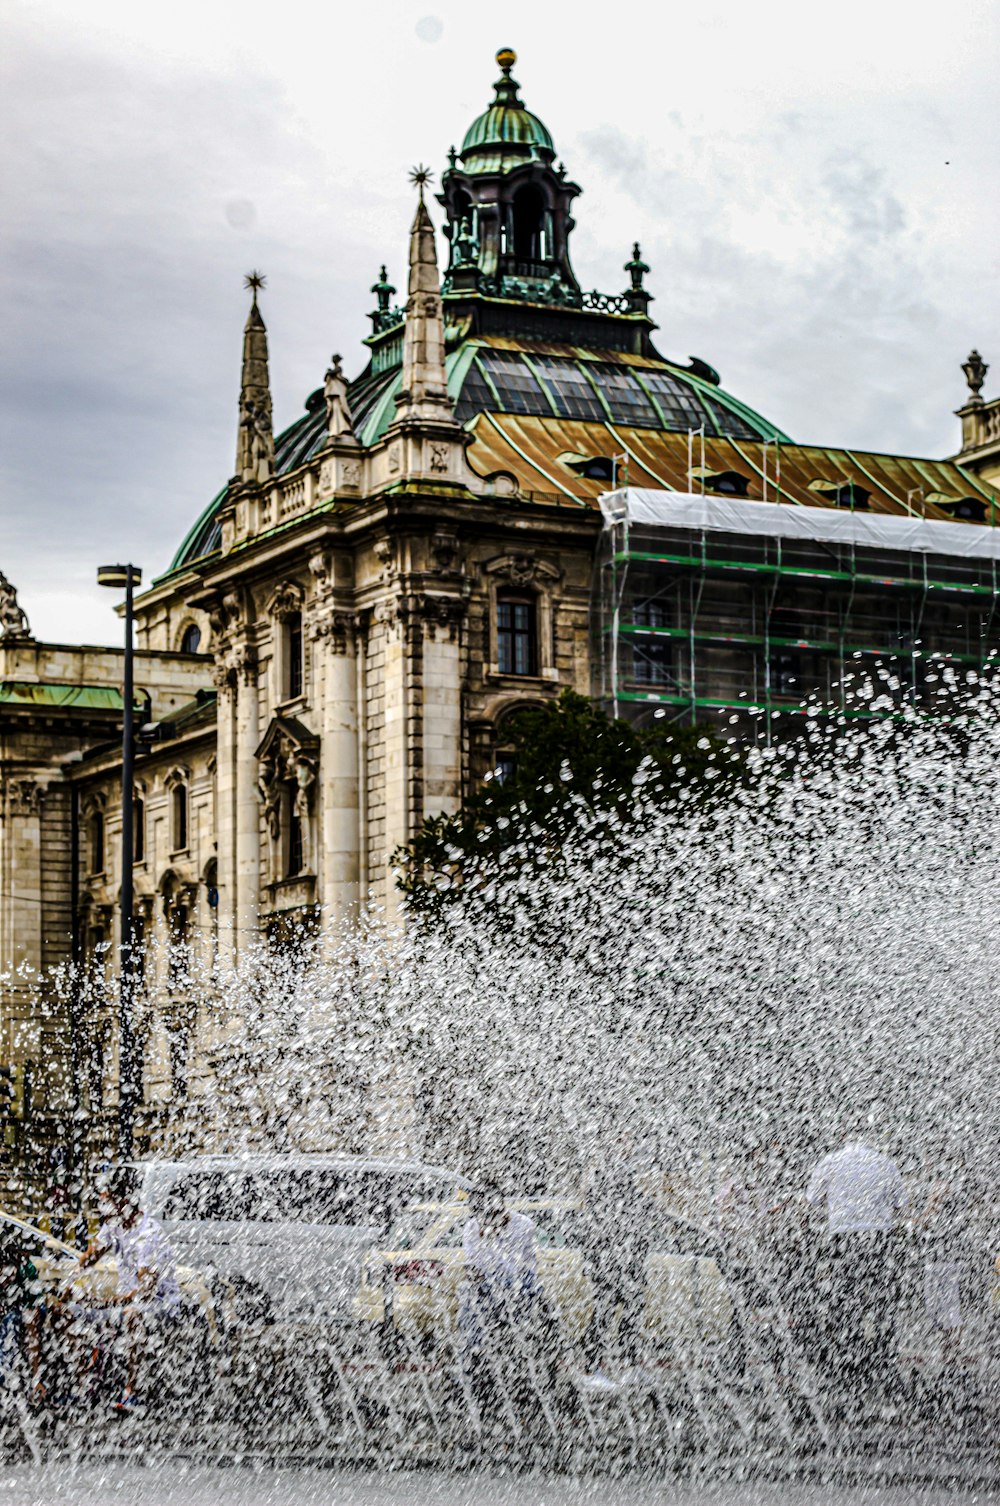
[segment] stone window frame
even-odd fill
[[[550,682],[559,678],[555,663],[554,628],[556,604],[555,596],[562,579],[562,572],[547,560],[539,558],[532,552],[512,552],[484,563],[483,570],[487,582],[488,614],[485,636],[486,657],[483,668],[485,678],[518,685]],[[499,599],[505,591],[534,596],[536,605],[535,630],[535,648],[537,659],[532,675],[518,675],[502,672],[499,667],[498,622]]]
[[[90,879],[105,877],[108,873],[109,847],[107,825],[107,797],[102,791],[93,791],[85,797],[81,805],[81,815],[86,833],[86,876]],[[99,819],[101,823],[101,866],[94,866],[94,855],[96,848],[94,837],[95,822]]]
[[[277,706],[299,705],[305,701],[308,682],[307,636],[305,630],[305,589],[301,583],[291,578],[286,578],[277,585],[268,599],[266,612],[271,621],[272,651],[272,684],[273,704]],[[298,690],[293,692],[290,660],[291,642],[291,623],[297,616],[300,620],[301,640],[301,684]]]
[[[171,857],[190,852],[192,835],[191,772],[188,765],[177,765],[164,776],[163,785],[168,795],[169,850]],[[181,790],[184,794],[184,843],[178,844],[178,812],[180,803],[177,796]]]
[[[133,868],[145,868],[148,860],[148,790],[145,780],[138,779],[134,781],[133,800]]]
[[[203,654],[207,652],[206,627],[191,614],[184,618],[176,639],[178,653],[192,653]],[[188,649],[184,647],[184,639],[191,630],[197,630],[199,634],[199,644],[197,649]]]

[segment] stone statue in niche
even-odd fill
[[[257,783],[268,831],[272,841],[276,841],[280,834],[280,811],[281,795],[279,773],[276,761],[272,759],[261,760]]]
[[[297,751],[289,757],[290,768],[295,778],[294,810],[300,824],[303,869],[308,871],[312,868],[310,815],[313,799],[316,776],[315,762]]]

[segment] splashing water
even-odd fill
[[[609,809],[570,795],[571,821],[557,840],[524,822],[500,857],[472,868],[433,922],[393,927],[378,916],[289,954],[254,948],[231,970],[188,968],[187,994],[202,1000],[196,1058],[205,1063],[185,1110],[164,1117],[169,1154],[338,1152],[410,1160],[463,1172],[534,1213],[543,1273],[556,1268],[545,1324],[507,1315],[503,1356],[486,1357],[486,1397],[470,1384],[461,1315],[437,1292],[432,1320],[393,1315],[391,1287],[443,1286],[438,1248],[410,1275],[378,1257],[378,1310],[287,1332],[218,1298],[226,1329],[184,1423],[158,1421],[159,1445],[225,1453],[448,1461],[540,1458],[577,1467],[608,1458],[657,1469],[695,1458],[824,1470],[876,1443],[899,1473],[931,1466],[963,1438],[983,1469],[1000,1405],[993,1261],[1000,1252],[997,1188],[1000,959],[993,913],[1000,869],[1000,715],[989,683],[942,683],[940,714],[928,721],[906,711],[872,725],[804,705],[794,738],[752,755],[749,781],[716,802],[691,789],[665,804],[641,769],[631,798]],[[908,1189],[913,1220],[901,1288],[881,1293],[901,1314],[892,1349],[901,1389],[870,1417],[841,1394],[818,1318],[831,1282],[821,1226],[802,1201],[812,1168],[847,1138],[863,1139],[893,1158]],[[595,1350],[592,1330],[567,1318],[597,1256],[586,1210],[610,1176],[630,1189],[601,1226],[603,1239],[648,1252],[636,1333],[623,1343],[622,1300]],[[942,1323],[920,1294],[928,1222],[920,1216],[940,1179],[961,1189],[947,1216],[963,1228],[962,1325]],[[860,683],[852,710],[883,711],[886,686]],[[151,1421],[130,1423],[148,1447]]]

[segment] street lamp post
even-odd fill
[[[134,736],[133,589],[141,583],[141,570],[130,563],[99,567],[97,575],[98,584],[125,591],[125,646],[124,650],[121,797],[122,801],[119,984],[119,1074],[118,1151],[122,1163],[132,1156],[135,1118],[141,1087],[141,1079],[136,1050],[133,1014],[134,994],[133,944],[134,772]]]

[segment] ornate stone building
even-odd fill
[[[144,1090],[149,1105],[174,1103],[193,1090],[190,1044],[198,1027],[184,959],[235,959],[261,932],[279,942],[306,927],[330,936],[368,900],[393,907],[392,855],[427,816],[452,811],[489,771],[505,764],[505,722],[514,708],[596,685],[591,602],[600,495],[617,483],[773,500],[789,503],[907,513],[918,491],[923,518],[985,520],[984,484],[1000,470],[996,413],[978,397],[985,368],[971,356],[960,465],[802,447],[723,389],[710,364],[667,360],[654,347],[646,266],[634,245],[620,294],[582,292],[569,256],[577,185],[568,178],[546,127],[520,101],[511,52],[501,52],[494,100],[451,152],[438,197],[448,258],[442,274],[421,169],[403,307],[381,268],[365,369],[349,382],[336,356],[296,423],[274,435],[266,333],[254,273],[243,345],[235,472],[191,528],[168,569],[136,599],[137,679],[146,725],[136,764],[134,876],[138,933],[163,943],[158,972],[144,980]],[[66,959],[114,957],[120,877],[120,652],[35,643],[12,589],[0,576],[0,965],[42,970]],[[114,1021],[108,1011],[80,1020],[37,1012],[27,979],[5,981],[0,1056],[48,1074],[34,1098],[50,1112],[50,1139],[58,1142],[74,1102],[97,1124],[114,1103]]]

